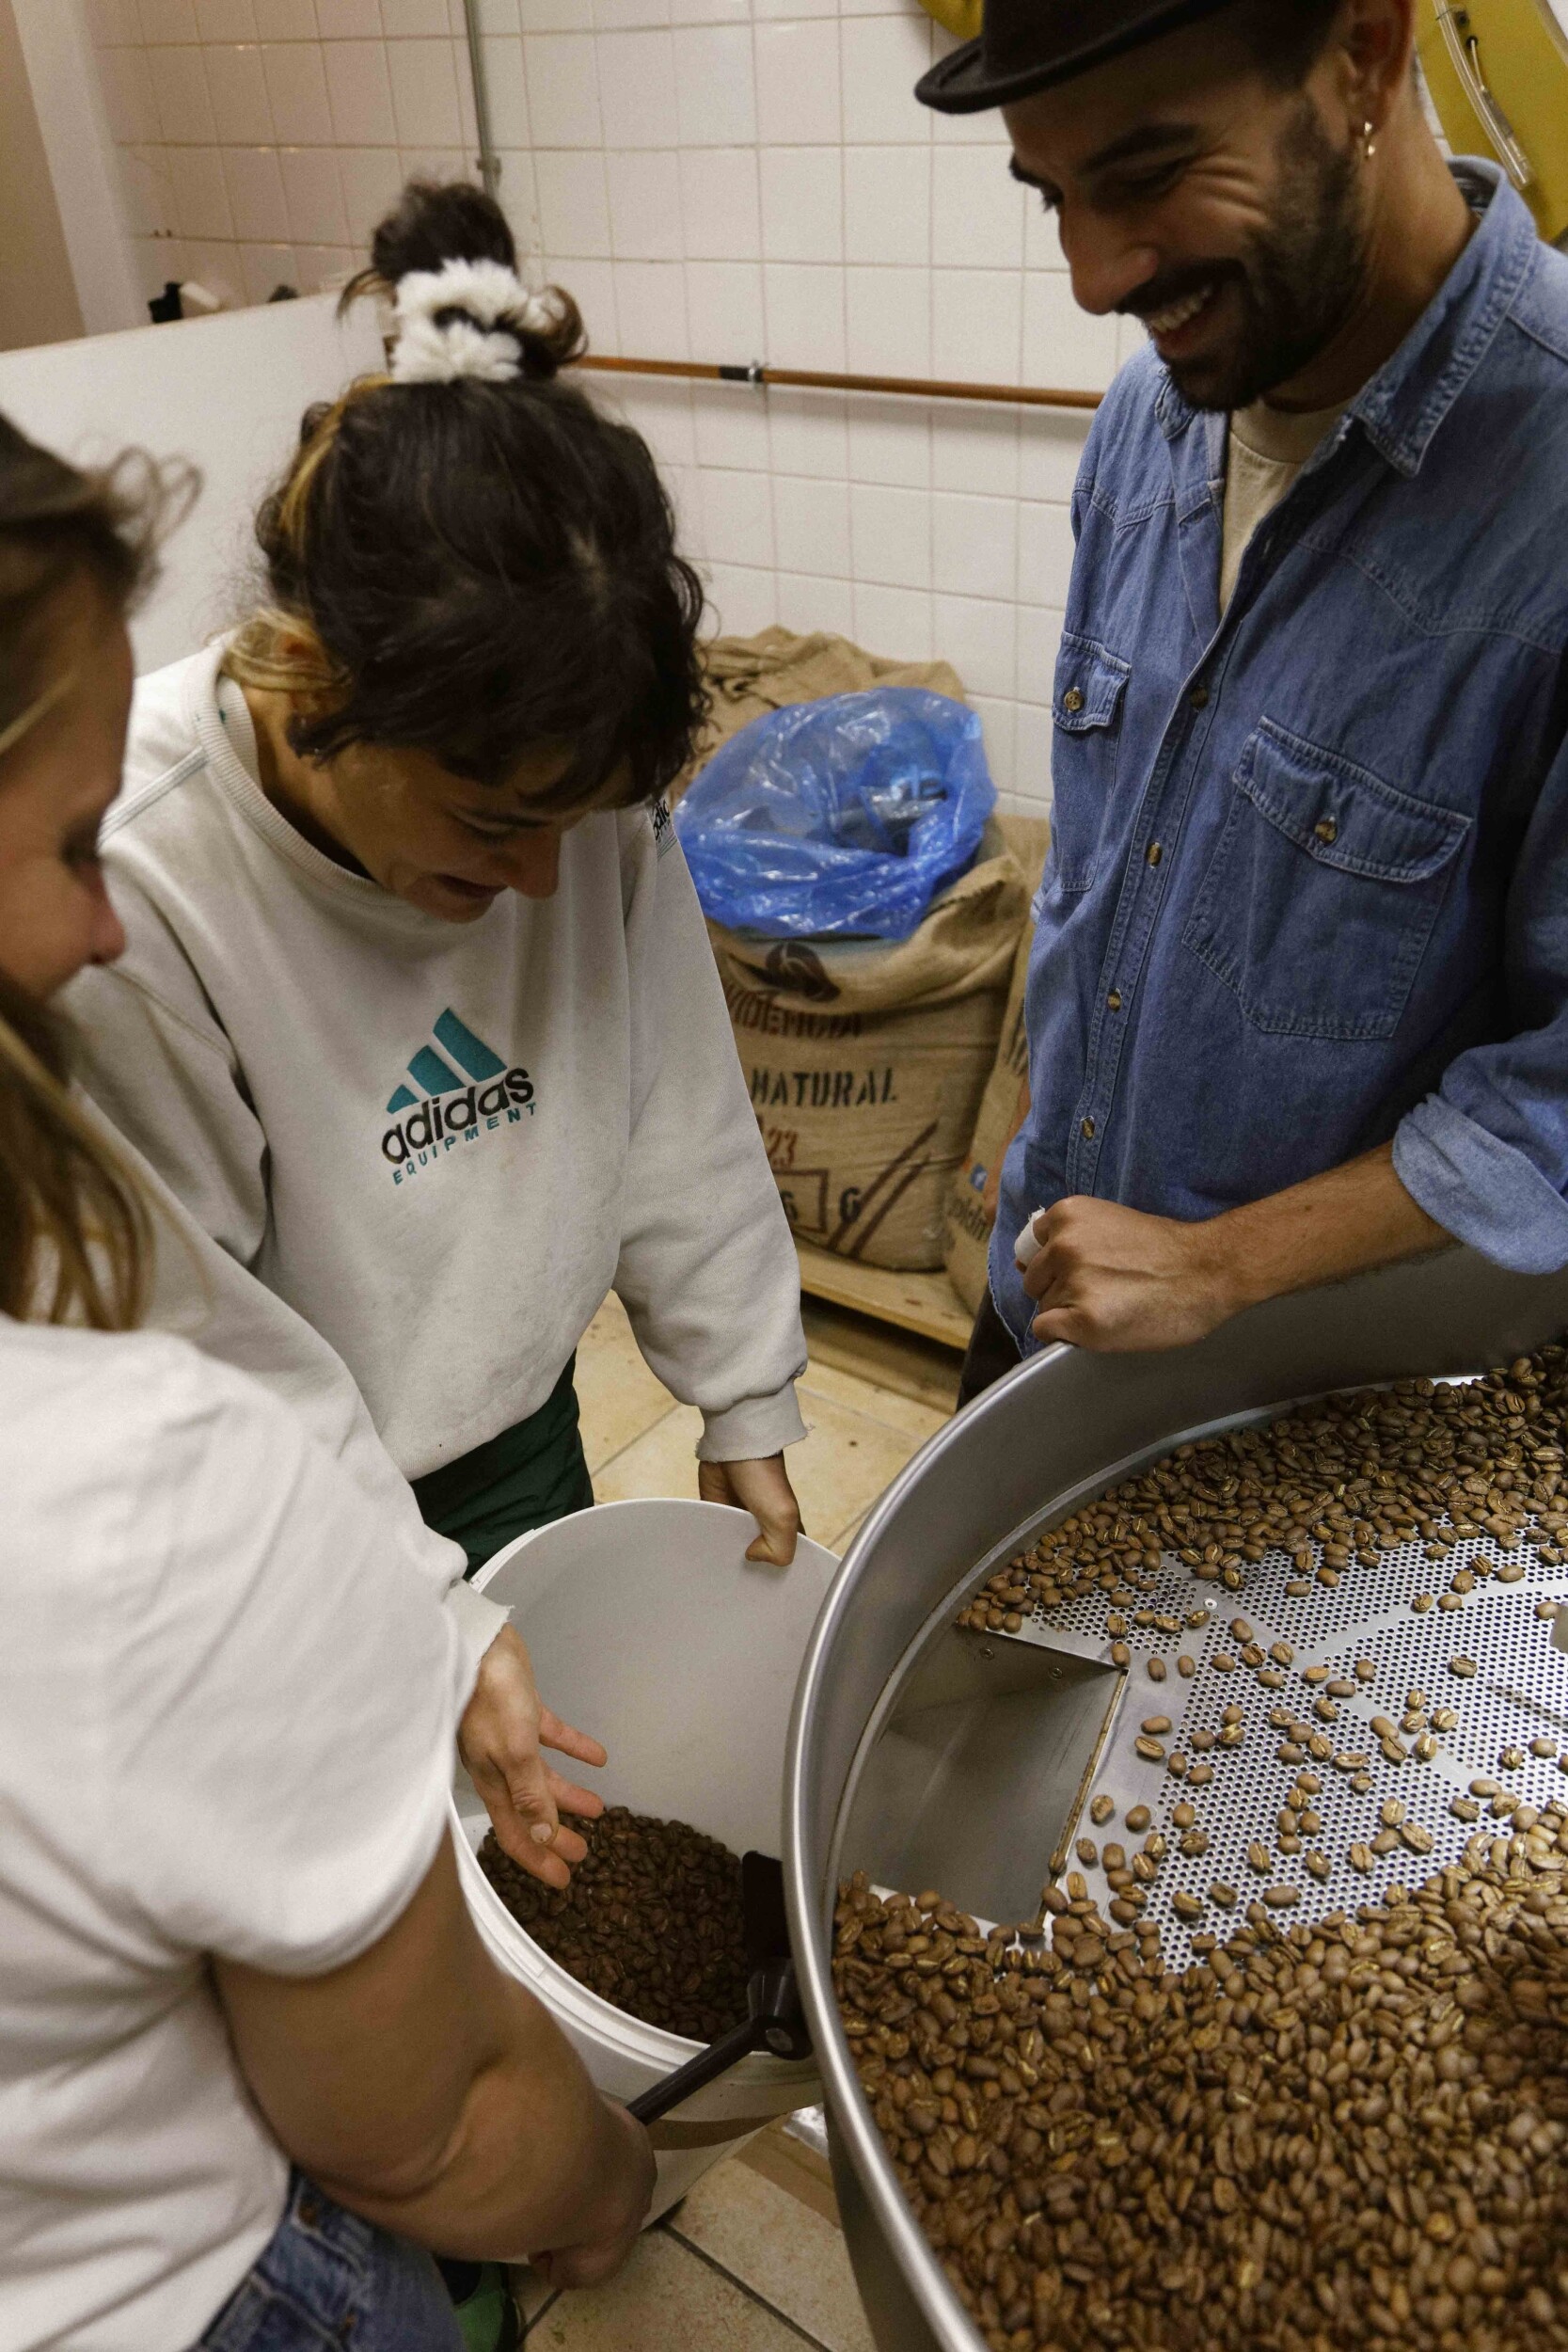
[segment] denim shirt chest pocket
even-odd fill
[[[1300,738],[1265,717],[1246,744],[1234,777],[1227,818],[1181,938],[1235,994],[1249,1024],[1262,1032],[1353,1041],[1389,1038],[1402,1015],[1471,819],[1464,814],[1416,800],[1344,755]]]
[[[1094,880],[1104,822],[1113,797],[1120,741],[1122,708],[1132,666],[1091,639],[1067,630],[1063,636],[1053,682],[1051,849],[1044,886],[1072,896],[1087,890]]]

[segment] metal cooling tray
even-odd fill
[[[1448,1808],[1476,1776],[1492,1777],[1518,1802],[1541,1807],[1568,1789],[1558,1756],[1568,1757],[1568,1668],[1535,1604],[1568,1599],[1568,1568],[1547,1566],[1527,1544],[1507,1552],[1489,1535],[1457,1542],[1436,1571],[1418,1539],[1384,1553],[1377,1567],[1350,1566],[1336,1586],[1291,1597],[1284,1589],[1301,1571],[1280,1551],[1249,1567],[1239,1594],[1199,1581],[1170,1553],[1136,1605],[1168,1616],[1207,1608],[1209,1623],[1168,1635],[1128,1622],[1129,1668],[1111,1665],[1104,1595],[1027,1618],[1020,1634],[961,1633],[986,1673],[1017,1649],[1046,1653],[1070,1688],[1083,1676],[1110,1677],[1095,1748],[1055,1777],[1058,1795],[1075,1779],[1067,1806],[1024,1812],[1018,1782],[1027,1755],[1009,1757],[1007,1798],[1038,1883],[1028,1895],[1024,1853],[1016,1851],[1004,1886],[992,1867],[965,1872],[988,1917],[1021,1918],[1033,1909],[1054,1851],[1083,1836],[1138,1851],[1144,1834],[1126,1831],[1126,1811],[1146,1804],[1169,1843],[1141,1915],[1158,1925],[1167,1965],[1187,1965],[1192,1934],[1227,1934],[1267,1885],[1299,1888],[1300,1903],[1278,1915],[1281,1927],[1374,1900],[1394,1884],[1411,1885],[1457,1859],[1478,1831],[1506,1827],[1484,1802],[1475,1823],[1454,1817]],[[1412,1688],[1459,1716],[1432,1760],[1389,1764],[1370,1725],[1373,1716],[1402,1717]],[[1223,1709],[1243,1709],[1243,1744],[1205,1755],[1214,1777],[1198,1788],[1135,1753],[1141,1722],[1164,1714],[1173,1728],[1159,1740],[1168,1756],[1192,1756],[1191,1732],[1218,1729]],[[1331,1863],[1326,1880],[1275,1849],[1275,1818],[1301,1769],[1319,1777],[1321,1833],[1306,1842]],[[1363,1794],[1331,1760],[1280,1761],[1277,1750],[1291,1735],[1269,1722],[1281,1707],[1312,1724],[1338,1754],[1365,1753],[1371,1785]],[[1433,1842],[1426,1856],[1400,1846],[1359,1873],[1345,1859],[1353,1843],[1377,1836],[1381,1803],[1395,1796]],[[1481,1579],[1459,1611],[1412,1613],[1411,1600],[1477,1557],[1524,1567],[1523,1579],[1501,1586]],[[1240,1651],[1230,1627],[1241,1616],[1265,1652],[1281,1641],[1295,1653],[1279,1692],[1260,1688],[1251,1671],[1215,1672],[1212,1658]],[[1337,1699],[1338,1722],[1318,1724],[1303,1669],[1320,1665],[1347,1679],[1364,1659],[1377,1669],[1355,1697]],[[1185,1801],[1210,1843],[1203,1856],[1182,1856],[1171,1810]],[[911,1841],[919,1858],[938,1862],[946,1790],[933,1784],[931,1832]],[[1112,1895],[1101,1862],[1086,1867],[1070,1851],[1065,1868],[1081,1871],[1098,1906],[1107,1913]],[[883,1735],[895,1747],[909,1736],[899,1720],[921,1710],[918,1676]],[[1181,1442],[1278,1417],[1285,1406],[1183,1433]],[[1178,1890],[1204,1899],[1204,1916],[1185,1922],[1170,1907]],[[1087,1804],[1101,1793],[1115,1801],[1115,1821],[1092,1825]],[[1266,1877],[1250,1867],[1247,1848],[1259,1837],[1275,1857]],[[935,1869],[904,1891],[936,1887],[963,1902],[965,1898]],[[1234,1911],[1208,1902],[1216,1881],[1238,1890]],[[1478,1673],[1465,1681],[1448,1671],[1456,1653],[1475,1659]],[[1502,1771],[1498,1757],[1511,1745],[1525,1752],[1522,1767]],[[1019,1549],[1068,1514],[1057,1510],[1031,1529]],[[1555,1743],[1552,1757],[1531,1756],[1530,1742],[1544,1736]],[[1166,1679],[1148,1679],[1149,1658],[1166,1661]],[[1176,1673],[1182,1652],[1196,1664],[1191,1680]],[[862,1794],[877,1784],[873,1756]],[[1023,1901],[993,1905],[1003,1890]]]
[[[955,1616],[1036,1535],[1186,1442],[1270,1419],[1312,1397],[1414,1377],[1466,1378],[1558,1337],[1568,1324],[1568,1277],[1515,1278],[1460,1250],[1254,1311],[1196,1346],[1163,1356],[1105,1358],[1052,1348],[989,1392],[930,1440],[866,1518],[816,1623],[798,1690],[786,1778],[784,1855],[793,1944],[826,2087],[839,2201],[859,2286],[882,2352],[972,2352],[981,2342],[905,2203],[858,2084],[832,1991],[832,1909],[838,1880],[860,1868],[881,1886],[937,1891],[985,1921],[1031,1919],[1054,1851],[1082,1834],[1138,1850],[1124,1813],[1141,1802],[1171,1843],[1145,1901],[1171,1966],[1186,1962],[1192,1932],[1224,1935],[1267,1884],[1298,1885],[1301,1903],[1276,1915],[1283,1925],[1367,1902],[1392,1883],[1428,1877],[1481,1829],[1449,1814],[1451,1799],[1483,1772],[1537,1805],[1568,1788],[1553,1759],[1528,1756],[1530,1740],[1545,1735],[1568,1748],[1568,1665],[1533,1605],[1568,1597],[1568,1572],[1516,1548],[1521,1581],[1480,1584],[1458,1612],[1414,1615],[1408,1602],[1434,1575],[1418,1542],[1292,1598],[1284,1587],[1298,1573],[1282,1553],[1265,1556],[1233,1596],[1169,1558],[1125,1614],[1132,1661],[1125,1673],[1111,1661],[1103,1596],[1028,1617],[1016,1636],[958,1630]],[[1278,1761],[1275,1705],[1311,1720],[1304,1665],[1352,1668],[1358,1656],[1378,1667],[1364,1695],[1341,1701],[1333,1744],[1369,1754],[1370,1789],[1318,1765],[1324,1882],[1273,1850],[1275,1817],[1299,1768]],[[1196,1791],[1134,1754],[1140,1721],[1157,1712],[1172,1719],[1167,1754],[1232,1703],[1244,1709],[1242,1747],[1210,1752],[1214,1780]],[[1402,1716],[1412,1685],[1459,1717],[1432,1762],[1386,1763],[1370,1718]],[[1208,1663],[1241,1614],[1265,1647],[1283,1639],[1296,1654],[1277,1693]],[[1428,1855],[1398,1849],[1361,1876],[1344,1861],[1353,1841],[1370,1844],[1389,1794],[1433,1836]],[[1132,1616],[1143,1605],[1169,1614],[1208,1607],[1210,1623],[1160,1641],[1171,1672],[1156,1685],[1145,1670],[1155,1643]],[[1236,1886],[1239,1906],[1185,1923],[1170,1908],[1178,1890],[1203,1897],[1217,1879]],[[1211,1842],[1202,1857],[1180,1857],[1170,1810],[1186,1797]],[[1483,1535],[1449,1551],[1444,1571],[1498,1549]],[[1259,1835],[1274,1853],[1268,1879],[1249,1869],[1245,1847]],[[1116,1801],[1117,1823],[1090,1827],[1087,1805],[1102,1790]],[[1446,1672],[1456,1652],[1479,1662],[1468,1683]],[[1103,1908],[1110,1893],[1099,1866],[1084,1875]],[[1521,1771],[1498,1771],[1501,1748],[1526,1750]],[[1182,1648],[1197,1661],[1191,1681],[1174,1671]]]

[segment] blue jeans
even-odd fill
[[[463,2352],[463,2338],[446,2289],[430,2254],[345,2211],[296,2171],[292,2177],[284,2217],[252,2268],[206,2329],[195,2352],[341,2352],[349,2344],[355,2352]]]

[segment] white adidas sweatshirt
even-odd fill
[[[262,796],[244,697],[218,680],[222,645],[138,682],[123,791],[103,827],[103,863],[130,945],[119,964],[82,975],[65,999],[84,1036],[84,1083],[216,1243],[328,1340],[355,1376],[386,1448],[407,1479],[451,1461],[542,1406],[609,1289],[619,1292],[649,1365],[705,1422],[699,1453],[714,1461],[768,1455],[804,1435],[792,1386],[805,1360],[794,1248],[747,1095],[696,895],[667,816],[645,809],[590,815],[562,839],[559,890],[546,902],[507,894],[468,927],[424,914],[318,853]]]

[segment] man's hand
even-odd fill
[[[794,1559],[797,1540],[802,1530],[800,1507],[789,1480],[782,1452],[772,1456],[719,1463],[698,1460],[699,1496],[705,1502],[734,1505],[751,1513],[762,1531],[747,1550],[746,1558],[787,1566]]]
[[[1041,1247],[1022,1279],[1042,1310],[1031,1326],[1036,1338],[1107,1352],[1160,1349],[1196,1342],[1247,1306],[1448,1248],[1453,1238],[1420,1208],[1395,1174],[1390,1145],[1278,1193],[1201,1222],[1175,1221],[1091,1198],[1072,1197],[1037,1215],[1033,1223]]]
[[[499,1844],[519,1867],[554,1889],[563,1889],[587,1850],[582,1837],[560,1822],[561,1810],[593,1820],[604,1812],[603,1799],[563,1778],[546,1764],[540,1750],[546,1746],[591,1766],[603,1766],[608,1757],[601,1743],[561,1721],[539,1698],[527,1648],[512,1624],[503,1627],[483,1658],[474,1689],[458,1728],[458,1751],[489,1813]]]
[[[1216,1230],[1225,1220],[1191,1224],[1137,1212],[1111,1202],[1083,1197],[1064,1200],[1034,1220],[1041,1247],[1023,1277],[1024,1288],[1042,1306],[1031,1327],[1037,1339],[1109,1352],[1178,1346],[1203,1337],[1244,1303],[1233,1291],[1223,1248],[1216,1247]]]

